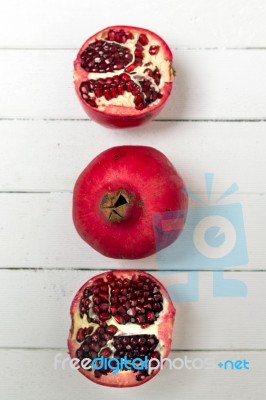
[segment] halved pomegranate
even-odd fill
[[[81,237],[96,250],[108,257],[117,258],[136,259],[146,257],[168,246],[174,242],[182,231],[185,223],[188,198],[183,180],[166,156],[154,148],[146,146],[118,146],[106,150],[93,159],[77,179],[73,194],[73,220],[76,228]],[[164,230],[163,221],[174,217],[178,213],[178,227]]]
[[[106,272],[92,278],[83,285],[75,296],[71,306],[71,312],[72,324],[68,340],[69,355],[78,362],[79,371],[85,376],[95,382],[103,385],[121,387],[137,386],[146,382],[152,378],[159,372],[160,368],[150,371],[144,368],[143,360],[159,359],[168,356],[171,346],[171,339],[175,313],[175,309],[166,290],[160,282],[151,275],[142,271],[130,270],[118,271]],[[125,366],[113,373],[117,364],[113,366],[111,358],[118,360],[122,364],[121,359],[127,359],[129,363]],[[86,368],[82,368],[82,362],[89,358]],[[97,364],[97,368],[91,367],[92,359]]]
[[[167,44],[156,34],[146,29],[127,26],[113,26],[102,30],[88,39],[81,48],[74,63],[74,81],[77,94],[86,113],[97,122],[106,126],[120,128],[138,126],[154,118],[162,108],[171,92],[174,75],[174,70],[172,66],[172,54]]]

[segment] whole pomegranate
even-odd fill
[[[97,122],[106,126],[120,128],[138,126],[154,118],[162,108],[171,92],[174,73],[172,65],[172,54],[167,44],[156,34],[146,29],[127,26],[113,26],[102,30],[91,37],[83,44],[74,63],[74,83],[77,94],[86,113]]]
[[[136,259],[146,257],[168,246],[175,241],[182,230],[185,223],[188,199],[183,180],[165,155],[154,148],[145,146],[118,146],[106,150],[93,159],[77,179],[73,194],[73,220],[77,231],[83,239],[97,251],[108,257],[117,258]],[[175,212],[178,212],[178,228],[165,228],[164,220],[173,220]]]
[[[68,340],[69,353],[81,373],[93,381],[103,385],[121,387],[137,386],[146,382],[152,378],[159,372],[160,368],[147,369],[147,362],[154,363],[158,366],[160,358],[167,357],[170,351],[172,331],[174,322],[175,310],[171,300],[166,290],[160,282],[148,273],[132,270],[118,271],[101,273],[87,281],[79,290],[75,296],[71,306],[71,312],[72,324]],[[122,359],[127,361],[122,366]]]

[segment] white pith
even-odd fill
[[[133,73],[128,73],[134,82],[139,85],[139,78],[149,80],[157,92],[159,92],[166,82],[170,82],[171,78],[172,70],[170,61],[164,59],[160,42],[151,37],[148,33],[146,33],[149,43],[145,46],[143,46],[143,56],[142,65],[134,69]],[[105,96],[95,98],[94,93],[87,93],[96,103],[98,107],[98,110],[103,111],[106,106],[114,105],[112,106],[136,107],[134,102],[135,96],[131,93],[125,91],[123,94],[109,100],[106,100]],[[92,79],[97,80],[101,78],[105,79],[113,76],[122,74],[126,70],[124,69],[112,72],[101,73],[89,72],[88,75],[88,80]],[[126,68],[135,62],[134,54],[135,46],[140,35],[136,32],[134,39],[129,40],[125,43],[121,43],[121,46],[128,48],[133,56],[133,61],[124,68]],[[155,80],[143,71],[148,68],[153,71],[157,67],[161,75],[160,82],[158,86],[154,81]],[[150,46],[159,46],[159,52],[155,55],[148,54]],[[158,99],[147,106],[153,106],[159,103],[161,99]],[[108,41],[103,37],[99,37],[98,40],[104,40],[110,43],[118,44],[116,42]],[[152,64],[148,66],[144,66],[151,61]]]

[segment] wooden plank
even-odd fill
[[[78,268],[103,268],[107,265],[111,268],[136,267],[136,261],[110,259],[102,256],[85,243],[78,235],[72,222],[72,193],[64,193],[36,194],[32,193],[20,194],[1,193],[0,198],[0,268],[21,268]],[[266,268],[265,259],[265,235],[264,228],[266,220],[265,195],[244,195],[240,194],[228,197],[221,204],[239,203],[242,205],[249,257],[248,265],[241,265],[233,268],[256,270]],[[158,265],[155,255],[137,262],[138,267],[146,269],[157,269]],[[178,264],[176,268],[183,269],[182,264]],[[191,207],[200,205],[191,202]]]
[[[257,0],[224,0],[220,2],[209,0],[203,0],[199,2],[195,0],[168,0],[165,5],[162,19],[162,3],[158,0],[153,0],[152,8],[148,2],[141,5],[141,12],[138,12],[137,25],[149,28],[159,33],[172,45],[195,47],[222,47],[265,46],[266,35],[265,20],[266,11],[264,2]],[[99,7],[93,7],[85,0],[79,0],[79,7],[73,2],[66,2],[62,0],[50,0],[42,1],[27,0],[22,3],[18,0],[10,0],[3,5],[0,21],[0,46],[8,47],[78,47],[86,38],[103,28],[117,22],[117,15],[119,11],[119,21],[131,26],[135,16],[131,0],[124,0],[123,6],[119,0],[115,0],[111,3],[104,1],[103,6],[104,12],[100,11]],[[14,29],[19,27],[23,20],[23,29]]]
[[[261,50],[250,51],[246,50],[211,50],[207,51],[195,50],[174,50],[175,66],[177,73],[174,90],[170,100],[158,118],[165,119],[265,119],[266,97],[266,82],[264,78],[266,67],[266,52]],[[76,51],[72,50],[0,50],[0,64],[5,65],[8,59],[8,68],[0,77],[1,94],[0,101],[0,118],[85,118],[84,112],[76,98],[72,82],[72,66]]]
[[[177,311],[173,335],[172,350],[249,350],[266,349],[266,322],[265,318],[266,306],[265,298],[266,272],[225,272],[225,279],[236,279],[241,281],[247,286],[247,297],[213,297],[213,274],[209,272],[200,272],[198,285],[199,297],[198,301],[189,301],[183,302],[182,286],[178,286],[171,293],[179,296],[180,301],[174,303]],[[75,293],[84,282],[100,271],[50,271],[0,270],[0,310],[2,322],[0,333],[0,346],[9,347],[52,348],[65,348],[70,324],[69,308]],[[187,273],[166,273],[152,272],[169,289],[174,284],[185,284],[188,279]]]
[[[72,370],[68,367],[64,370],[59,368],[54,370],[54,359],[57,353],[62,354],[62,359],[68,355],[62,351],[42,350],[0,350],[0,358],[2,366],[0,374],[2,398],[6,400],[21,398],[29,400],[47,400],[71,400],[77,397],[81,400],[97,398],[104,400],[110,399],[110,395],[121,400],[125,398],[132,400],[141,395],[141,399],[149,399],[160,400],[164,398],[168,400],[174,400],[178,397],[183,400],[196,400],[200,399],[211,400],[233,400],[238,399],[241,392],[241,400],[255,399],[260,400],[265,399],[266,385],[264,373],[266,357],[266,352],[172,352],[171,359],[181,359],[176,365],[181,365],[182,360],[196,360],[195,365],[201,365],[200,360],[214,359],[217,363],[228,360],[248,360],[251,370],[223,370],[217,366],[212,369],[190,369],[183,368],[179,370],[165,368],[154,379],[138,388],[118,389],[101,386],[86,380],[79,372]]]
[[[88,163],[100,152],[109,147],[128,144],[149,145],[157,148],[166,154],[180,172],[188,187],[197,192],[205,192],[204,174],[210,172],[215,174],[213,192],[221,193],[229,187],[233,181],[238,183],[240,193],[266,193],[265,167],[265,123],[233,123],[203,122],[199,123],[191,122],[153,122],[140,129],[126,130],[113,132],[89,121],[55,121],[27,120],[5,121],[1,120],[0,125],[1,155],[0,160],[0,191],[71,191],[79,174]]]

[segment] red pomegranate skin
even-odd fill
[[[164,154],[154,148],[146,146],[129,146],[112,147],[95,157],[78,177],[73,191],[73,219],[77,232],[89,245],[102,254],[108,257],[122,259],[137,259],[149,256],[173,243],[182,231],[185,223],[188,199],[183,180],[174,167]],[[179,219],[179,228],[174,230],[165,232],[162,227],[161,221],[168,218],[169,214],[180,211],[182,215]]]
[[[118,26],[110,26],[98,32],[86,40],[80,49],[74,62],[74,84],[76,93],[83,108],[89,117],[96,122],[109,128],[128,128],[138,126],[148,122],[156,117],[165,105],[172,90],[175,72],[172,65],[173,59],[172,53],[169,47],[163,39],[155,33],[147,29],[129,26],[120,25]],[[159,85],[159,96],[157,101],[151,103],[143,109],[136,109],[134,105],[125,105],[107,104],[101,107],[95,107],[90,105],[82,96],[80,88],[82,83],[91,79],[96,79],[98,83],[99,78],[106,78],[106,76],[116,77],[124,73],[127,67],[113,71],[108,75],[101,73],[95,78],[94,73],[86,71],[81,65],[81,56],[90,44],[98,40],[105,40],[109,31],[119,31],[123,30],[133,35],[136,40],[142,35],[148,38],[149,44],[142,46],[144,50],[149,48],[154,42],[159,48],[159,52],[152,59],[152,67],[147,62],[147,66],[142,65],[142,72],[139,69],[126,73],[138,83],[138,80],[150,79],[145,70],[158,68],[159,73],[163,78],[159,78],[164,82]],[[156,61],[158,54],[162,57],[163,63]],[[123,43],[119,42],[122,47],[127,47],[129,42]],[[134,59],[129,65],[131,66],[136,58],[132,50]]]
[[[70,310],[71,320],[71,326],[68,339],[68,344],[69,354],[72,359],[91,357],[91,349],[94,340],[94,346],[100,345],[97,349],[97,358],[102,354],[103,349],[111,349],[112,354],[109,353],[108,357],[114,357],[114,350],[113,345],[115,340],[119,337],[125,337],[129,338],[134,336],[135,340],[141,337],[150,335],[156,338],[158,345],[150,351],[145,343],[143,351],[148,358],[167,358],[171,350],[172,334],[176,310],[167,291],[160,281],[147,272],[135,270],[117,270],[115,271],[108,271],[95,276],[82,285],[76,294],[72,302]],[[126,280],[130,286],[126,288],[128,301],[134,304],[134,298],[129,296],[134,293],[130,289],[132,280],[137,279],[141,276],[142,279],[147,279],[155,286],[156,284],[156,294],[152,294],[151,297],[155,297],[159,292],[161,296],[161,303],[163,307],[159,312],[155,322],[141,324],[129,322],[119,323],[114,319],[118,317],[109,310],[111,315],[109,319],[102,321],[87,317],[88,312],[80,313],[85,304],[84,300],[89,300],[89,304],[86,309],[93,308],[95,297],[105,293],[103,290],[106,283],[108,283],[108,301],[110,302],[112,295],[112,290],[110,286],[110,276],[113,281],[118,281],[123,284]],[[141,371],[121,371],[116,374],[109,372],[107,374],[103,373],[97,376],[93,370],[86,370],[81,367],[77,370],[87,378],[96,383],[101,385],[121,388],[139,386],[149,381],[159,373],[160,368],[154,369],[151,374]],[[101,348],[101,340],[105,339],[104,336],[110,327],[116,328],[114,335],[111,335]],[[145,288],[138,288],[138,298],[142,297],[147,289]],[[88,287],[92,289],[91,296],[83,296]],[[126,307],[124,300],[119,300],[119,306]],[[78,357],[78,352],[82,349],[83,357]],[[85,329],[90,329],[89,335],[84,334]],[[83,334],[82,339],[78,339],[80,330]],[[143,306],[148,301],[147,297],[143,297],[144,301]],[[155,312],[148,309],[144,315],[145,319],[148,312]],[[100,328],[104,332],[96,334]],[[153,299],[150,303],[152,308],[156,307],[152,303]],[[88,346],[85,353],[84,345]],[[119,290],[125,290],[124,285]],[[150,287],[151,292],[155,292],[155,290]],[[133,347],[130,351],[138,349]],[[127,350],[124,345],[124,353]],[[117,291],[117,286],[113,289]],[[92,293],[97,291],[97,295]]]

